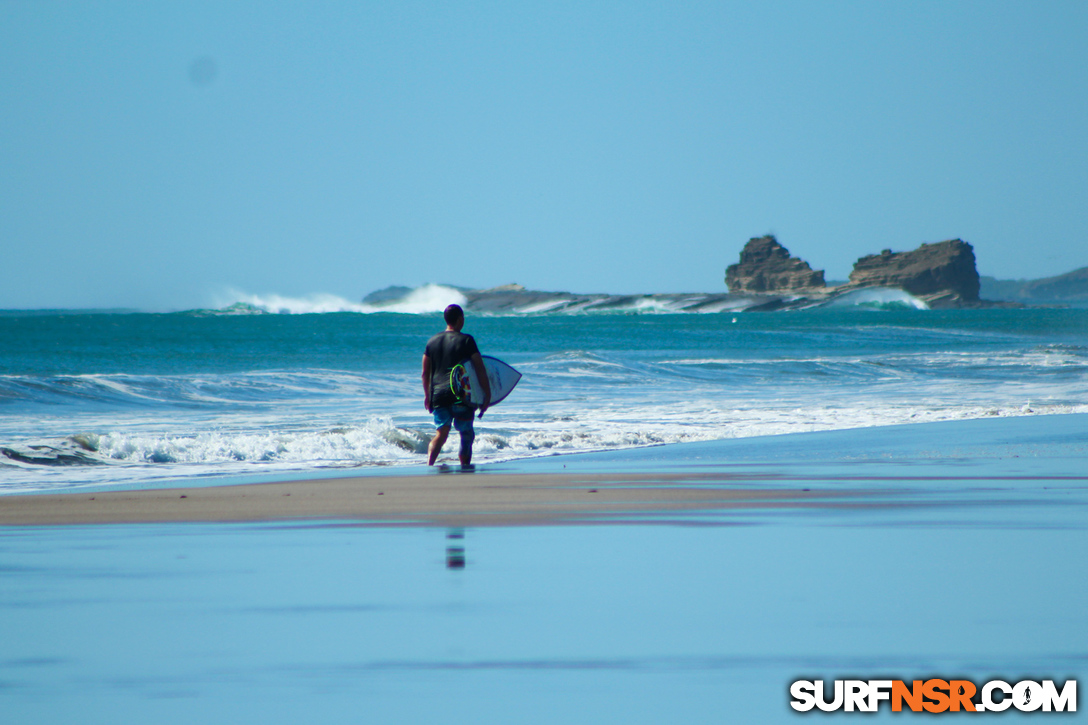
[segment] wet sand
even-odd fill
[[[754,477],[721,473],[570,474],[458,473],[405,476],[373,476],[210,487],[7,496],[0,498],[0,525],[46,525],[189,522],[244,522],[306,520],[348,520],[388,525],[497,526],[613,521],[629,518],[642,521],[649,515],[733,509],[890,505],[896,491],[848,488],[819,491],[804,487],[759,489],[751,486]]]

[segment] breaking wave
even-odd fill
[[[441,311],[450,304],[465,305],[466,297],[455,288],[434,284],[429,284],[411,290],[402,297],[383,304],[356,303],[335,295],[327,294],[316,294],[304,297],[290,297],[273,294],[257,295],[233,291],[227,292],[216,301],[216,312],[227,314],[307,314],[348,312],[359,313],[394,312],[412,314],[423,314]]]
[[[184,432],[142,431],[133,426],[0,446],[0,468],[3,472],[3,493],[207,476],[253,475],[364,467],[422,465],[433,430],[426,422],[396,424],[383,416],[355,425],[292,430],[284,429],[203,430]],[[556,407],[546,416],[532,415],[523,407],[506,411],[496,428],[484,420],[477,423],[475,457],[478,462],[496,462],[520,458],[611,450],[677,443],[927,422],[1045,414],[1088,413],[1086,404],[956,405],[941,408],[922,403],[861,401],[842,406],[812,405],[747,406],[737,401],[647,405],[636,411],[620,411],[594,406],[569,415]],[[442,460],[456,458],[456,444],[444,449]]]
[[[876,309],[911,309],[926,310],[930,309],[928,304],[922,300],[900,289],[892,288],[875,287],[855,290],[832,298],[818,306],[835,308],[852,307],[866,307]]]
[[[867,288],[838,294],[833,291],[812,297],[710,293],[619,295],[530,291],[513,284],[481,291],[436,284],[427,284],[417,288],[391,287],[371,293],[358,303],[330,294],[317,294],[304,297],[290,297],[273,294],[257,295],[233,291],[220,296],[216,309],[197,311],[206,314],[303,314],[349,312],[367,314],[381,312],[428,314],[442,311],[448,304],[457,304],[476,314],[503,316],[566,315],[581,314],[667,314],[690,313],[706,314],[778,309],[850,308],[890,310],[901,309],[928,310],[929,306],[922,300],[902,290],[890,288]]]
[[[1088,412],[1088,349],[1074,345],[1040,345],[1021,350],[897,352],[864,355],[700,356],[655,354],[651,359],[626,354],[572,350],[513,361],[524,376],[516,394],[477,423],[476,459],[481,462],[696,441],[999,416]],[[205,476],[273,474],[320,469],[423,464],[433,428],[421,405],[417,374],[314,370],[148,376],[146,375],[0,376],[0,400],[7,414],[0,421],[0,489],[5,492]],[[456,445],[442,455],[456,456]]]

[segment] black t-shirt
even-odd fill
[[[437,407],[450,406],[457,402],[457,398],[450,389],[450,373],[455,366],[465,362],[479,351],[473,337],[463,333],[446,330],[432,337],[427,343],[425,353],[431,362],[432,376],[432,406]]]

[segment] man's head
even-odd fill
[[[461,307],[456,304],[449,304],[444,311],[444,319],[447,325],[451,328],[458,329],[463,325],[464,319],[464,313]]]

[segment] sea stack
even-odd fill
[[[976,267],[976,259],[971,245],[959,239],[955,239],[932,244],[922,244],[918,249],[907,252],[894,252],[886,248],[880,254],[861,257],[855,264],[847,287],[852,288],[877,286],[898,288],[924,300],[932,306],[956,306],[979,301],[980,282]]]
[[[749,240],[741,252],[739,263],[727,267],[725,281],[730,293],[773,293],[810,291],[825,288],[824,271],[812,269],[804,260],[790,256],[789,252],[770,235]]]

